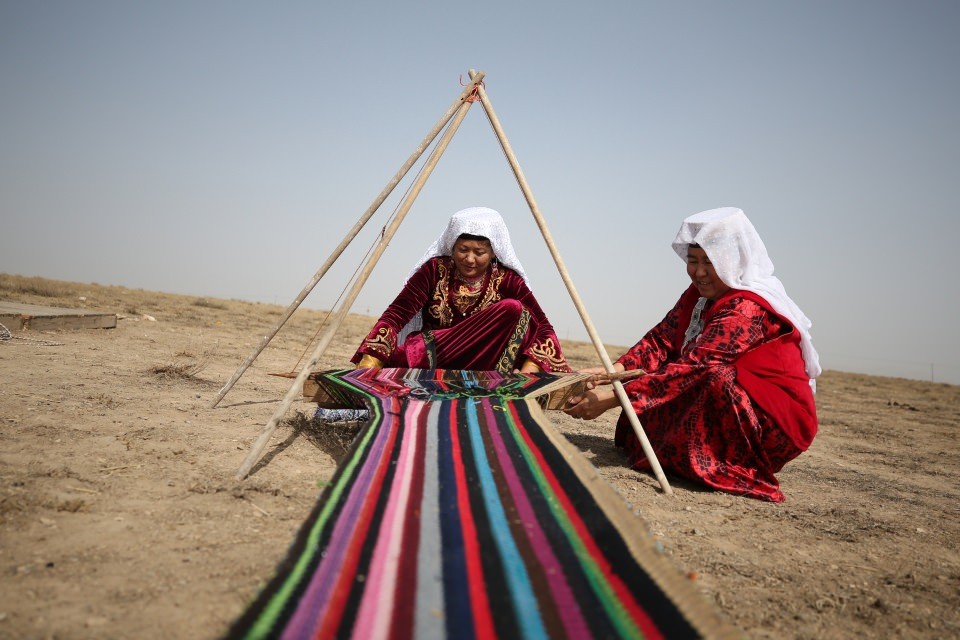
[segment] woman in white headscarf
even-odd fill
[[[614,364],[617,371],[641,369],[647,373],[624,384],[626,391],[663,469],[727,492],[778,502],[785,500],[774,473],[809,447],[818,429],[814,397],[814,380],[822,371],[810,335],[810,321],[786,293],[758,234],[741,209],[727,207],[700,212],[684,220],[672,246],[685,263],[691,284],[670,312]],[[619,404],[610,386],[598,386],[571,400],[564,410],[571,415],[590,420]],[[634,469],[650,468],[626,416],[620,415],[614,442],[627,449]],[[588,370],[603,374],[602,367]]]
[[[400,293],[386,309],[351,360],[360,367],[434,368],[509,372],[570,371],[553,328],[527,285],[526,276],[512,246],[507,228],[499,212],[483,207],[473,207],[456,212],[439,238],[432,244],[408,277]]]

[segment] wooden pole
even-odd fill
[[[385,187],[321,267],[289,306],[277,324],[259,342],[251,353],[219,392],[211,404],[211,408],[215,408],[248,368],[265,348],[339,257],[411,168],[417,161],[458,109],[474,90],[475,85],[481,81],[483,76],[481,71],[465,88]]]
[[[236,477],[238,481],[243,480],[248,474],[266,446],[272,434],[296,397],[302,394],[303,382],[318,363],[322,355],[328,346],[373,269],[405,217],[470,108],[473,102],[463,101],[438,144],[433,155],[428,159],[394,218],[385,229],[380,241],[365,264],[363,269],[335,315],[331,324],[315,349],[308,363],[302,369],[276,411],[264,427],[238,471]]]
[[[482,84],[478,86],[478,94],[491,125],[512,168],[515,176],[579,314],[601,360],[609,373],[614,373],[614,367],[571,279],[538,206],[484,88]],[[612,383],[617,397],[638,439],[656,477],[663,491],[667,494],[673,493],[654,452],[625,391],[622,382],[618,379],[613,379]],[[472,79],[475,72],[471,69],[469,73]]]

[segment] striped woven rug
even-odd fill
[[[646,526],[597,473],[590,463],[556,431],[537,402],[538,390],[556,384],[556,376],[397,369],[360,369],[313,374],[316,382],[332,397],[369,409],[370,418],[294,540],[276,574],[230,631],[229,638],[392,638],[396,639],[547,638],[677,638],[737,636],[711,605],[659,551]]]

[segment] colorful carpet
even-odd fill
[[[301,529],[271,581],[229,632],[228,638],[386,638],[398,639],[545,638],[680,638],[737,636],[710,604],[659,551],[645,524],[552,425],[535,398],[557,381],[553,375],[502,375],[491,372],[359,369],[313,375],[325,393],[353,406],[366,406],[371,416]]]

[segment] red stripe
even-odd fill
[[[496,636],[484,579],[475,524],[470,506],[465,473],[462,457],[463,453],[460,446],[456,415],[457,402],[450,402],[450,420],[453,466],[456,479],[458,508],[461,517],[467,578],[474,621],[475,638],[492,638]]]
[[[664,638],[660,631],[642,607],[636,601],[630,591],[618,576],[611,571],[611,566],[597,544],[539,450],[531,439],[518,414],[517,403],[508,403],[513,417],[513,421],[552,489],[557,499],[590,555],[614,591],[620,603],[624,607],[640,629],[646,639]]]
[[[424,466],[429,407],[425,405],[418,414],[416,439],[417,454],[412,470],[409,504],[404,520],[396,589],[394,596],[394,608],[390,630],[391,637],[397,640],[412,640],[414,627],[414,614],[416,598],[418,548],[420,539],[420,521],[425,472]]]
[[[399,400],[395,397],[383,397],[382,413],[384,420],[379,429],[388,429],[388,437],[374,477],[366,496],[366,500],[361,511],[358,515],[349,546],[345,553],[343,565],[339,571],[326,614],[317,626],[314,638],[320,639],[334,637],[341,623],[347,600],[351,592],[351,586],[355,579],[360,556],[366,542],[373,514],[381,493],[381,488],[388,468],[398,431],[397,418],[399,411]]]

